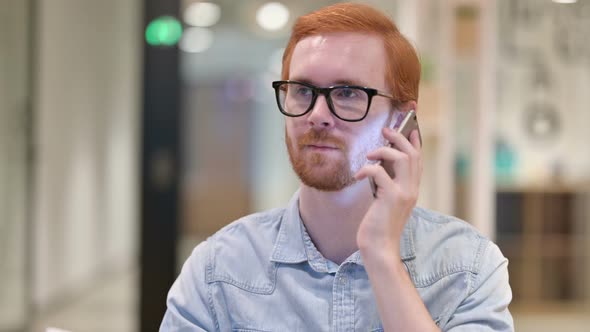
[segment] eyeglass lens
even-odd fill
[[[341,118],[353,120],[362,118],[365,114],[368,108],[369,96],[364,90],[357,88],[344,87],[332,89],[329,94],[330,101],[326,101],[333,112],[337,114]],[[313,88],[299,83],[289,82],[281,85],[279,89],[279,99],[280,105],[284,112],[294,116],[298,116],[308,111],[314,101],[316,92]]]

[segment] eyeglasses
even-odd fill
[[[285,116],[296,117],[302,116],[312,110],[319,95],[324,95],[329,109],[336,117],[342,120],[352,122],[357,122],[363,120],[368,113],[373,96],[381,96],[395,100],[393,96],[379,91],[376,89],[358,86],[333,86],[325,88],[320,88],[307,83],[288,81],[275,81],[271,83],[275,90],[276,98],[279,109]]]

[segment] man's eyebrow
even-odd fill
[[[308,79],[295,77],[293,77],[289,78],[290,81],[294,81],[308,84],[313,85],[315,86],[314,82]]]
[[[346,79],[340,79],[342,80],[337,80],[331,85],[341,85],[356,86],[360,86],[364,87],[367,86],[367,85],[359,81],[352,80]]]
[[[359,81],[348,79],[338,79],[336,80],[331,82],[328,86],[360,86],[364,87],[368,86],[366,84]],[[322,87],[311,80],[304,78],[303,78],[294,77],[289,80],[310,84],[315,86]]]

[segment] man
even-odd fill
[[[508,308],[511,299],[506,260],[496,246],[462,221],[416,207],[422,166],[419,134],[415,130],[408,139],[391,129],[405,113],[416,108],[420,71],[420,65],[414,49],[385,15],[367,5],[340,3],[298,18],[283,58],[282,81],[273,82],[279,110],[286,115],[285,138],[293,168],[301,180],[301,186],[287,207],[247,216],[227,226],[196,247],[170,291],[160,331],[513,331],[513,323]],[[374,179],[377,190],[373,197],[368,178]]]

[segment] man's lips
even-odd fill
[[[333,150],[337,150],[338,148],[334,146],[318,144],[309,144],[304,147],[312,150],[327,151]]]

